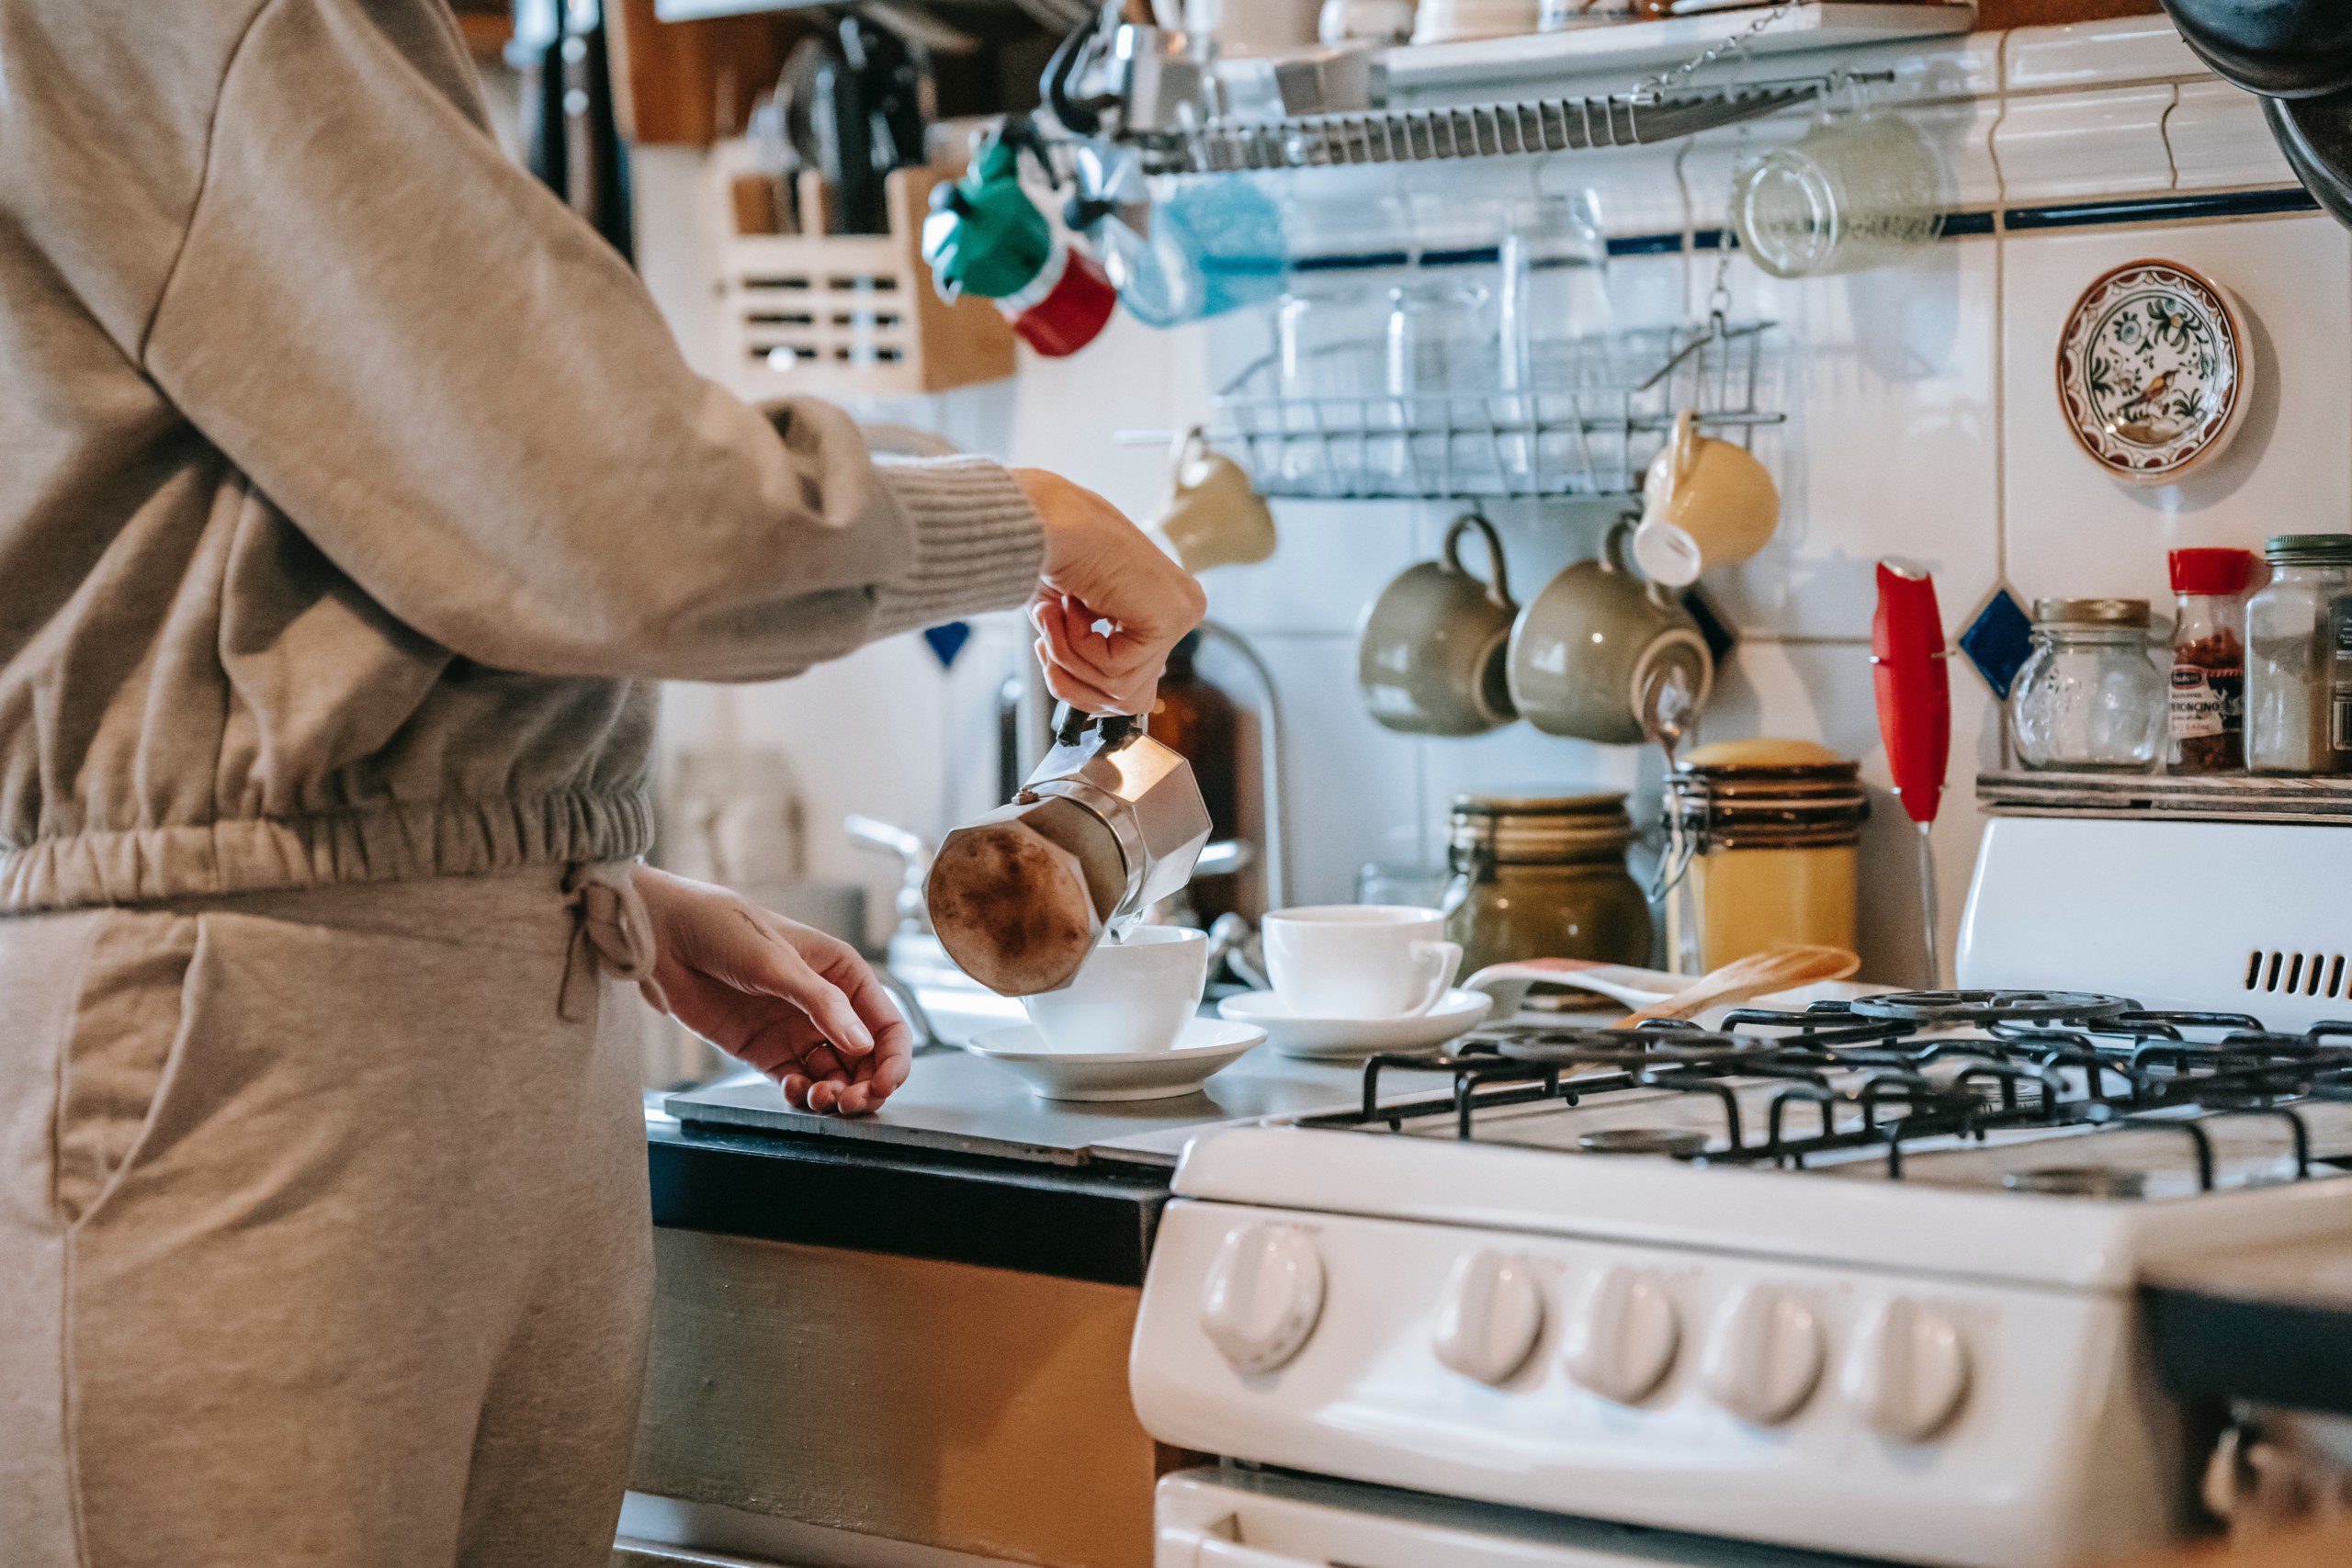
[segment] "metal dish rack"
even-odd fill
[[[1809,101],[1848,77],[1826,75],[1666,93],[1645,92],[1443,107],[1380,108],[1256,121],[1212,120],[1181,131],[1130,131],[1122,138],[1137,148],[1148,173],[1214,174],[1407,163],[1593,150],[1666,141],[1781,111]]]
[[[1279,498],[1344,500],[1617,497],[1638,492],[1645,469],[1669,435],[1679,410],[1692,409],[1707,432],[1749,446],[1757,428],[1781,423],[1786,415],[1758,408],[1763,342],[1772,322],[1729,322],[1719,314],[1703,323],[1612,334],[1568,367],[1570,385],[1388,395],[1289,396],[1277,389],[1278,365],[1271,355],[1255,363],[1217,395],[1208,435],[1213,445],[1246,468],[1261,494]]]

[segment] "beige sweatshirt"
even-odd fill
[[[469,61],[443,0],[0,0],[0,908],[29,908],[628,856],[648,845],[650,679],[779,678],[891,632],[1021,602],[1040,567],[1040,523],[1003,469],[980,460],[877,465],[838,410],[803,401],[762,414],[690,373],[637,278],[589,230],[502,156],[486,127]]]

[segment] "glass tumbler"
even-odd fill
[[[1735,175],[1730,214],[1740,245],[1766,273],[1786,278],[1850,272],[1894,263],[1938,237],[1951,182],[1942,156],[1924,133],[1899,113],[1873,111],[1823,118],[1794,142],[1768,152],[1742,164]]]
[[[1525,429],[1503,443],[1503,460],[1511,479],[1522,487],[1539,492],[1573,464],[1579,449],[1578,427],[1586,411],[1582,394],[1596,394],[1615,384],[1615,313],[1609,289],[1607,247],[1590,192],[1543,200],[1520,213],[1505,232],[1500,251],[1498,357],[1502,387],[1521,395],[1502,400],[1501,410],[1509,423]]]
[[[1498,488],[1501,469],[1495,393],[1498,379],[1491,269],[1461,269],[1414,277],[1390,290],[1386,341],[1386,386],[1400,431],[1387,455],[1400,493],[1490,493]]]

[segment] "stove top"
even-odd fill
[[[1754,1007],[1731,1011],[1715,1029],[1657,1021],[1629,1030],[1514,1023],[1477,1032],[1447,1056],[1377,1056],[1366,1064],[1359,1110],[1304,1120],[1300,1125],[1548,1150],[1581,1156],[1668,1160],[1696,1168],[1743,1167],[2105,1202],[2134,1202],[2343,1176],[2352,1168],[2352,1021],[2320,1023],[2300,1033],[2271,1032],[2248,1013],[2147,1010],[2126,998],[2075,991],[1910,991],[1815,1005],[1801,1013]],[[1395,1073],[1449,1073],[1451,1092],[1393,1102]]]

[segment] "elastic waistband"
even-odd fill
[[[481,876],[532,867],[627,861],[645,852],[652,842],[653,813],[649,791],[564,792],[525,799],[447,800],[413,805],[389,804],[285,818],[246,818],[132,830],[63,835],[0,852],[0,911],[34,911],[429,878]]]

